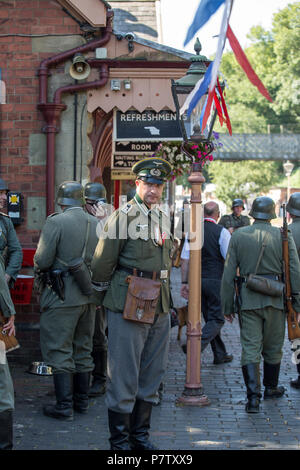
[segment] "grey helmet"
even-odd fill
[[[255,219],[268,220],[276,218],[275,209],[275,204],[273,200],[269,197],[265,196],[260,196],[262,197],[257,197],[253,202],[249,215]]]
[[[291,215],[294,215],[300,217],[300,192],[295,192],[290,196],[286,209]]]
[[[234,199],[232,203],[232,208],[231,206],[232,210],[234,207],[238,207],[242,206],[243,208],[244,209],[245,209],[244,204],[242,199]]]
[[[7,184],[1,177],[0,180],[0,190],[2,191],[7,190],[5,191],[9,191],[9,189]]]
[[[84,198],[83,189],[82,185],[78,182],[74,181],[66,181],[60,184],[58,189],[56,202],[60,205],[65,206],[71,206],[82,207],[85,203]]]
[[[95,202],[99,201],[104,202],[106,202],[106,190],[103,184],[96,182],[90,182],[85,185],[84,190],[84,194],[85,200],[90,200]]]

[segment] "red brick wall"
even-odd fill
[[[37,110],[39,80],[37,74],[38,67],[41,61],[55,53],[32,53],[32,35],[82,34],[78,25],[61,7],[56,1],[48,0],[7,0],[1,2],[0,15],[0,66],[2,70],[2,78],[6,84],[6,104],[0,105],[1,120],[0,125],[0,174],[9,184],[11,189],[22,193],[24,197],[23,223],[16,228],[19,239],[23,247],[36,248],[40,232],[26,229],[26,217],[27,197],[45,197],[45,185],[46,177],[44,164],[31,166],[29,162],[29,138],[31,133],[40,133],[44,123],[41,113]],[[36,296],[32,296],[31,305],[17,306],[17,323],[22,324],[33,324],[39,321],[39,312]],[[19,338],[23,348],[12,353],[21,358],[27,352],[36,349],[38,342],[38,333],[25,331],[19,331]],[[21,34],[26,36],[16,36]]]

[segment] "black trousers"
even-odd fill
[[[214,355],[214,359],[222,359],[227,353],[226,348],[221,338],[221,329],[225,322],[221,307],[221,300],[220,295],[221,283],[221,279],[212,279],[202,278],[202,313],[205,321],[205,325],[202,330],[201,343],[201,351],[203,351],[208,345],[210,343]]]

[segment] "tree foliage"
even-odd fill
[[[221,71],[225,78],[227,85],[225,89],[225,98],[232,126],[233,133],[274,133],[285,132],[300,133],[300,125],[300,2],[298,1],[289,5],[273,16],[272,28],[269,32],[260,26],[252,27],[248,36],[252,43],[245,51],[247,57],[255,71],[266,87],[273,100],[273,104],[267,101],[251,83],[231,52],[223,54],[221,66]],[[209,179],[216,184],[217,197],[229,205],[233,198],[245,198],[265,192],[284,178],[281,162],[245,161],[232,163],[226,162],[214,161],[208,168]],[[216,126],[216,130],[221,133],[227,131],[225,124]],[[219,138],[222,142],[222,133]]]

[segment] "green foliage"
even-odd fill
[[[228,162],[214,161],[208,168],[208,172],[212,182],[216,184],[216,197],[228,205],[230,205],[233,199],[238,198],[246,199],[251,196],[266,192],[282,178],[282,166],[281,162],[242,161],[240,162]]]

